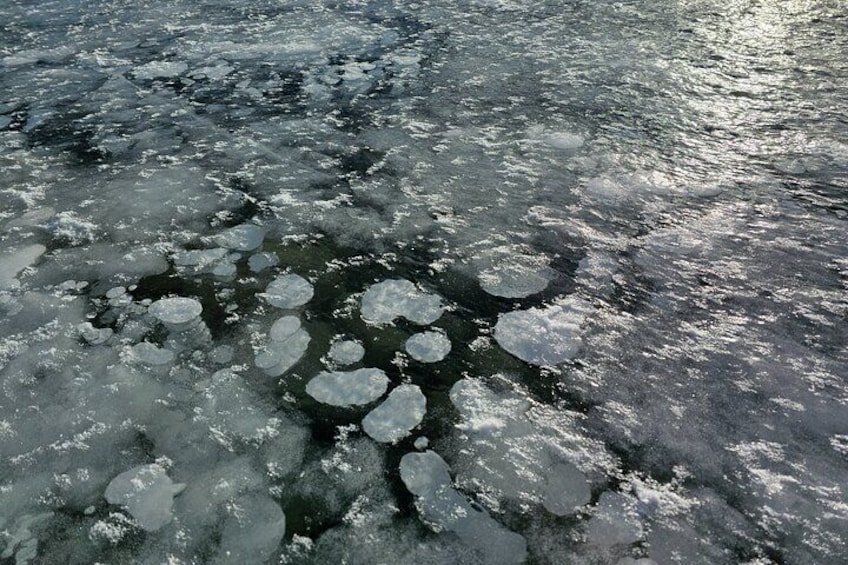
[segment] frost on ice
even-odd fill
[[[400,465],[401,478],[409,491],[417,497],[416,506],[423,521],[436,531],[448,530],[456,534],[462,541],[482,554],[485,563],[503,565],[523,563],[527,555],[527,542],[522,536],[506,529],[484,512],[475,509],[463,495],[453,488],[448,466],[440,456],[431,450],[421,453],[408,453],[402,457]]]
[[[368,414],[362,421],[363,430],[374,440],[383,443],[393,443],[409,435],[412,429],[420,424],[426,412],[426,398],[418,386],[404,384],[397,387],[390,392],[386,400]]]
[[[445,309],[439,296],[421,291],[412,282],[402,279],[390,279],[370,286],[363,296],[361,303],[361,316],[367,322],[385,324],[390,323],[397,318],[401,317],[420,325],[430,324],[438,319]]]
[[[166,473],[165,469],[157,464],[149,464],[136,467],[117,476],[109,483],[104,496],[109,503],[124,506],[142,528],[148,531],[155,531],[167,524],[172,520],[173,497],[183,491],[186,485],[180,483],[174,484]]]
[[[269,304],[282,309],[291,309],[299,307],[307,303],[313,296],[314,291],[312,285],[304,278],[296,274],[287,274],[278,277],[271,282],[262,296]]]
[[[586,302],[576,298],[568,298],[560,303],[542,308],[533,308],[511,312],[501,315],[495,327],[495,338],[499,345],[512,354],[529,363],[542,366],[547,365],[556,365],[574,357],[578,352],[582,344],[581,333],[581,326],[590,307]]]
[[[307,383],[306,392],[317,401],[334,406],[345,407],[368,404],[380,398],[386,391],[389,381],[384,371],[374,368],[363,368],[347,372],[321,372]]]
[[[451,343],[449,339],[443,332],[435,331],[425,331],[411,336],[405,343],[405,349],[415,360],[425,363],[433,363],[441,361],[450,353],[451,347]]]

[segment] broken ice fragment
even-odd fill
[[[384,371],[376,368],[363,368],[347,372],[321,372],[307,383],[306,392],[317,401],[334,406],[347,407],[367,404],[376,400],[385,393],[389,381]]]
[[[495,328],[495,339],[506,351],[527,362],[537,365],[555,365],[574,357],[582,345],[580,327],[588,310],[588,304],[580,299],[568,299],[562,303],[542,308],[534,308],[511,312],[500,316]]]
[[[0,290],[10,290],[20,288],[20,283],[15,277],[23,270],[37,261],[40,256],[45,253],[46,247],[39,244],[35,244],[25,246],[13,251],[0,255]]]
[[[173,483],[166,473],[165,469],[157,464],[148,464],[139,466],[118,475],[109,484],[105,492],[105,498],[110,504],[123,505],[144,530],[155,531],[170,522],[172,517],[173,498],[185,488],[185,484]]]
[[[483,562],[490,564],[512,564],[523,563],[527,556],[527,541],[520,535],[508,530],[490,517],[487,513],[476,510],[465,497],[452,487],[448,466],[440,456],[432,451],[408,453],[402,457],[400,465],[401,478],[409,491],[418,497],[416,505],[422,520],[436,531],[447,530],[454,532],[464,543],[478,551],[483,557]]]
[[[113,334],[113,330],[110,328],[96,328],[89,322],[85,322],[78,325],[77,328],[82,338],[91,345],[98,345],[106,342]]]
[[[158,300],[149,306],[149,313],[165,324],[171,326],[181,326],[198,319],[202,311],[202,307],[201,303],[193,299],[181,297],[167,298]]]
[[[267,268],[277,265],[279,262],[277,255],[270,253],[258,253],[250,256],[248,260],[248,266],[252,272],[260,272]]]
[[[590,485],[585,476],[577,467],[569,463],[561,463],[553,467],[547,474],[547,483],[544,490],[542,503],[546,510],[558,516],[565,516],[573,513],[580,507],[590,502],[591,496]]]
[[[277,377],[282,375],[298,362],[306,352],[311,338],[304,329],[299,328],[282,341],[270,340],[265,349],[256,355],[255,362],[256,366],[264,371],[268,376]]]
[[[314,291],[312,286],[307,280],[300,276],[295,274],[288,274],[278,277],[268,285],[264,294],[262,295],[267,302],[276,307],[286,309],[292,309],[306,304],[313,296]]]
[[[282,540],[286,525],[285,515],[277,502],[265,495],[251,494],[241,496],[228,505],[229,512],[223,524],[218,553],[213,563],[266,563]]]
[[[393,443],[409,435],[410,431],[421,423],[426,411],[426,398],[418,386],[405,384],[393,389],[385,401],[369,413],[362,421],[363,429],[373,440],[384,443]]]
[[[301,321],[295,316],[284,316],[275,321],[269,332],[269,339],[276,341],[285,341],[301,328]]]
[[[605,547],[622,544],[630,544],[639,541],[643,534],[643,529],[635,508],[635,499],[623,493],[607,491],[602,493],[587,528],[587,535],[590,543]]]
[[[262,244],[264,237],[264,231],[258,226],[251,224],[243,224],[228,229],[219,234],[214,237],[215,242],[219,245],[226,248],[239,251],[250,251],[256,249]]]
[[[451,342],[444,333],[435,331],[425,331],[411,336],[405,343],[405,349],[416,361],[427,363],[433,363],[441,361],[447,356],[451,349]]]
[[[332,343],[328,353],[330,360],[335,364],[343,366],[353,364],[361,361],[364,356],[365,349],[359,342],[351,340],[343,340]]]
[[[148,342],[142,342],[135,345],[128,350],[131,358],[139,362],[154,366],[165,365],[173,362],[176,356],[173,351],[166,349],[160,348],[153,344]]]
[[[390,323],[399,317],[403,317],[415,323],[422,325],[430,324],[438,319],[445,309],[438,295],[421,292],[412,282],[402,279],[391,279],[372,285],[363,295],[361,305],[361,316],[366,322],[381,323]]]

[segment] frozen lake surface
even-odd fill
[[[592,2],[484,0],[359,1],[185,0],[151,3],[121,0],[0,1],[0,563],[531,564],[833,564],[848,562],[848,13],[841,0]]]

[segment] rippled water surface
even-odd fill
[[[398,2],[200,1],[8,1],[0,5],[0,509],[0,563],[238,563],[819,564],[848,562],[848,6],[837,0],[568,2],[491,0]]]

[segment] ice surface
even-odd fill
[[[370,286],[363,296],[361,302],[361,314],[363,319],[368,322],[385,324],[390,323],[397,318],[402,317],[421,325],[429,324],[437,320],[445,309],[438,295],[422,292],[412,282],[402,279],[390,279]]]
[[[305,391],[317,401],[335,406],[345,407],[368,404],[380,398],[386,391],[389,381],[384,371],[376,368],[362,368],[347,372],[321,372],[307,383]]]
[[[643,528],[635,509],[635,502],[632,497],[618,492],[607,491],[602,494],[597,504],[593,515],[587,527],[587,534],[590,543],[606,547],[634,543],[643,537]]]
[[[21,271],[34,263],[45,253],[46,249],[43,245],[37,244],[32,244],[20,248],[0,255],[0,291],[19,288],[20,284],[16,277]]]
[[[248,266],[252,272],[260,272],[268,268],[275,266],[279,263],[279,258],[275,254],[266,252],[264,253],[258,253],[250,256],[248,260]]]
[[[282,340],[275,340],[272,335],[270,340],[260,352],[255,356],[255,364],[269,376],[275,377],[280,376],[293,367],[305,354],[311,339],[305,329],[299,327],[299,319],[292,317],[285,317],[283,323],[278,326],[276,332],[272,326],[272,331],[275,335],[284,336]],[[293,322],[287,318],[294,318],[298,324],[298,328],[293,328]]]
[[[155,531],[167,524],[172,520],[173,497],[184,490],[185,484],[173,483],[163,467],[157,464],[149,464],[136,467],[118,475],[107,486],[104,496],[109,503],[124,506],[142,528],[148,531]]]
[[[131,358],[142,363],[155,366],[162,365],[166,365],[174,361],[175,357],[175,353],[170,350],[160,348],[153,344],[148,342],[141,342],[129,348]]]
[[[278,503],[267,495],[243,495],[230,503],[227,508],[228,512],[221,529],[222,533],[217,555],[212,562],[219,563],[263,563],[269,559],[280,543],[285,532],[285,516]]]
[[[342,366],[358,363],[364,357],[365,351],[364,347],[358,341],[350,340],[341,340],[332,342],[328,354],[331,361],[336,364]]]
[[[173,326],[182,326],[199,318],[203,309],[200,302],[193,299],[182,297],[160,299],[151,304],[149,308],[149,313],[165,324]]]
[[[265,293],[261,295],[267,302],[276,307],[284,309],[289,309],[296,308],[305,304],[313,297],[314,291],[312,285],[304,278],[296,274],[287,274],[275,278],[267,287]]]
[[[451,347],[451,343],[447,335],[442,332],[434,331],[425,331],[411,336],[405,343],[406,350],[412,357],[418,361],[426,363],[434,363],[442,360],[450,353]]]
[[[363,430],[374,440],[384,443],[394,443],[410,434],[411,430],[420,424],[426,412],[426,399],[419,386],[403,384],[398,386],[390,392],[386,400],[368,414],[362,421]]]
[[[537,294],[545,289],[556,274],[554,270],[549,267],[550,260],[546,255],[533,252],[524,245],[507,245],[505,246],[487,247],[473,257],[480,270],[477,276],[481,287],[486,292],[492,295],[507,298],[521,298]]]
[[[259,226],[252,224],[243,224],[228,229],[215,236],[214,241],[219,245],[229,249],[241,251],[251,251],[261,246],[264,236],[264,230]]]
[[[568,298],[560,303],[542,308],[534,308],[506,313],[500,316],[495,328],[495,339],[501,347],[524,361],[537,365],[556,365],[572,358],[578,353],[582,344],[580,327],[590,307],[586,302],[578,298]]]
[[[558,516],[570,515],[589,502],[591,497],[590,485],[583,473],[572,464],[568,463],[561,463],[554,466],[547,474],[547,483],[542,494],[542,503],[546,510]]]
[[[177,61],[152,61],[144,65],[135,68],[132,72],[137,79],[148,80],[159,78],[167,78],[179,75],[185,72],[188,67],[186,63]]]
[[[285,341],[296,333],[301,327],[301,323],[299,318],[295,316],[283,316],[276,320],[269,330],[269,338],[274,341]]]
[[[81,336],[89,343],[93,345],[99,345],[104,343],[110,339],[114,333],[111,328],[95,328],[90,322],[86,322],[79,325],[78,328]]]
[[[485,562],[495,564],[515,564],[524,562],[527,556],[527,544],[523,537],[506,529],[490,517],[487,513],[477,510],[458,492],[453,488],[448,466],[440,456],[431,450],[423,453],[408,453],[402,457],[400,464],[401,478],[409,491],[417,497],[416,505],[422,520],[437,531],[446,530],[453,532],[464,542],[481,553]]]

